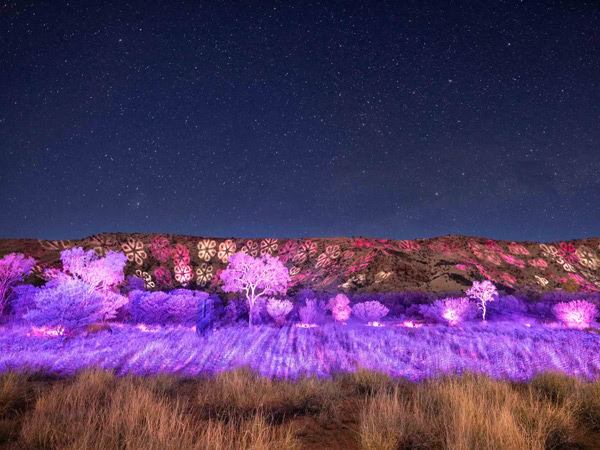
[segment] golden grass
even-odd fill
[[[417,384],[397,380],[364,369],[328,380],[305,378],[292,382],[263,378],[248,369],[239,369],[209,378],[181,378],[171,375],[115,377],[112,372],[90,369],[69,378],[52,380],[11,372],[0,374],[0,443],[4,448],[51,449],[272,449],[320,448],[409,449],[507,449],[594,448],[592,442],[600,442],[600,382],[588,383],[557,373],[540,375],[528,383],[510,383],[472,374],[434,379]],[[338,439],[344,432],[344,445]]]

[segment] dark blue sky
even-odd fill
[[[229,237],[366,236],[405,239],[451,234],[465,234],[512,240],[557,240],[600,236],[600,3],[593,1],[477,1],[469,2],[427,1],[214,2],[188,1],[97,2],[52,0],[0,2],[0,237],[76,238],[102,232],[156,232]]]

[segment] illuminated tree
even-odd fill
[[[259,258],[255,258],[244,253],[235,253],[229,257],[229,263],[227,268],[221,272],[220,277],[224,284],[222,288],[223,292],[237,292],[244,293],[249,307],[249,326],[252,326],[252,318],[256,302],[262,297],[276,295],[280,294],[285,295],[290,278],[288,270],[277,258],[271,257],[268,253]]]
[[[468,297],[472,298],[479,302],[478,306],[482,311],[482,318],[485,322],[486,307],[486,303],[494,301],[498,298],[498,293],[496,287],[489,280],[485,280],[481,282],[474,281],[472,287],[468,289],[466,293]]]
[[[18,282],[22,282],[26,276],[31,273],[35,260],[32,258],[25,258],[23,254],[11,253],[0,259],[0,315],[2,314],[12,290]]]

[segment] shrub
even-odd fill
[[[248,314],[248,308],[245,299],[230,299],[225,307],[225,321],[232,324],[236,323],[243,315]]]
[[[156,324],[165,325],[168,318],[167,302],[168,294],[160,291],[152,292],[141,290],[134,290],[129,293],[129,298],[132,309],[132,317],[135,323]]]
[[[188,326],[192,326],[196,322],[199,304],[204,301],[209,297],[208,293],[200,291],[195,291],[183,289],[178,289],[170,292],[167,301],[167,320],[170,322]]]
[[[25,314],[23,318],[36,326],[54,328],[59,336],[70,336],[85,329],[88,325],[98,322],[103,318],[105,298],[101,293],[89,290],[89,285],[81,280],[76,279],[56,280],[48,283],[34,295],[35,308]]]
[[[325,317],[326,304],[322,301],[319,301],[315,298],[306,298],[305,306],[299,308],[299,317],[302,324],[308,325],[319,324],[323,322]]]
[[[582,329],[589,328],[591,324],[594,320],[597,314],[597,309],[595,305],[587,301],[581,300],[577,300],[566,303],[561,302],[555,305],[552,310],[556,318],[568,327]]]
[[[421,305],[420,310],[421,314],[426,318],[438,323],[443,323],[451,325],[455,325],[464,321],[472,319],[476,316],[477,311],[473,303],[466,297],[459,298],[449,298],[438,300],[432,305]]]
[[[365,302],[356,304],[352,307],[352,313],[361,320],[365,322],[376,322],[389,313],[389,309],[383,305],[378,301],[369,301]]]
[[[521,299],[511,295],[506,295],[508,296],[499,297],[497,301],[490,304],[487,311],[491,318],[508,318],[515,315],[522,315],[528,313],[528,305]]]
[[[276,323],[276,324],[281,326],[285,321],[286,317],[289,313],[292,310],[293,306],[291,302],[287,300],[281,300],[274,298],[270,298],[267,303],[267,312]]]
[[[18,285],[13,288],[13,295],[11,296],[10,309],[10,313],[12,320],[21,320],[27,312],[35,308],[35,294],[41,289],[29,284],[21,284],[23,285]]]
[[[328,309],[330,309],[335,320],[344,323],[350,316],[352,309],[349,305],[350,302],[347,296],[343,294],[339,294],[334,297],[330,298],[328,305]]]
[[[23,281],[25,277],[31,273],[35,260],[32,258],[25,258],[23,254],[11,253],[0,259],[0,315],[2,314],[12,292],[12,291],[16,284]]]

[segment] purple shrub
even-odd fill
[[[0,259],[0,315],[2,314],[8,302],[13,289],[18,283],[23,281],[27,275],[31,274],[35,260],[32,258],[25,258],[23,254],[11,253]]]
[[[24,315],[30,310],[35,309],[35,294],[41,289],[29,284],[23,284],[13,287],[13,295],[11,296],[10,311],[11,320],[17,321],[21,321]]]
[[[477,315],[477,310],[473,302],[472,302],[466,297],[459,298],[446,298],[435,301],[433,305],[420,305],[420,312],[424,317],[426,319],[439,323],[454,325],[473,319]]]
[[[191,326],[196,323],[199,304],[204,301],[209,297],[208,293],[200,291],[195,291],[183,289],[177,289],[169,293],[167,300],[167,320],[171,323],[175,323],[187,326]]]
[[[388,314],[389,309],[383,305],[378,301],[373,301],[375,300],[356,304],[352,308],[352,313],[358,318],[364,322],[370,323],[371,322],[377,322],[381,320],[384,316]]]
[[[129,293],[129,298],[132,309],[132,317],[135,323],[154,324],[166,325],[169,316],[167,300],[169,296],[167,293],[159,291],[153,292],[138,290],[134,290]]]
[[[498,300],[488,305],[487,310],[488,314],[491,319],[505,319],[517,316],[527,315],[528,311],[528,304],[521,299],[511,295],[498,297]]]
[[[224,319],[227,323],[234,324],[245,315],[247,315],[249,312],[245,299],[230,299],[225,307],[225,315]]]
[[[305,306],[299,307],[299,318],[302,324],[307,325],[315,325],[324,323],[327,305],[324,301],[320,301],[315,298],[306,298],[305,302]]]
[[[556,318],[569,328],[575,328],[582,329],[589,328],[595,319],[598,311],[595,305],[585,300],[575,300],[567,303],[561,302],[553,306],[552,310]]]
[[[53,280],[37,291],[34,297],[35,308],[24,314],[23,319],[39,327],[53,328],[59,336],[70,336],[84,329],[89,325],[98,322],[103,318],[105,297],[99,292],[90,290],[88,284],[78,279]]]
[[[281,326],[285,323],[286,317],[289,314],[293,307],[293,304],[288,300],[282,300],[274,298],[270,298],[267,302],[266,309],[268,313],[277,325]]]
[[[328,307],[332,312],[333,317],[337,322],[345,323],[349,319],[352,309],[349,305],[350,301],[346,295],[342,294],[339,294],[334,297],[330,298],[328,303]]]

